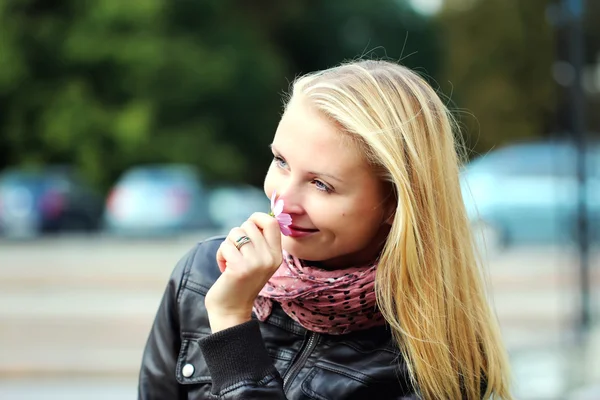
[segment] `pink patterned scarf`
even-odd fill
[[[374,287],[376,264],[331,271],[309,266],[297,258],[284,252],[284,262],[261,291],[254,304],[254,311],[260,321],[265,321],[271,313],[274,301],[281,304],[282,309],[293,319],[310,331],[337,335],[365,329],[375,326],[383,325],[385,321],[376,306]]]

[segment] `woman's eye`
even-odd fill
[[[332,189],[322,182],[318,180],[313,180],[313,182],[318,190],[323,191],[328,193],[332,192]]]
[[[276,164],[278,167],[282,168],[286,168],[287,166],[287,164],[285,160],[278,156],[274,156],[273,160]]]

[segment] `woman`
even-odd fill
[[[359,61],[305,76],[296,81],[272,143],[273,159],[265,180],[265,194],[276,193],[291,221],[283,236],[277,218],[258,212],[224,238],[208,239],[189,252],[175,268],[157,315],[144,353],[139,386],[139,399],[452,399],[509,398],[508,363],[495,318],[487,305],[459,187],[459,164],[449,113],[432,88],[418,75],[399,65],[381,61]]]

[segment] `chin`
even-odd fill
[[[329,258],[326,254],[322,255],[316,254],[313,250],[314,244],[311,244],[300,242],[292,238],[283,236],[285,237],[282,241],[282,248],[288,253],[300,259],[310,261],[322,261]]]
[[[308,254],[313,253],[309,250],[313,247],[303,243],[298,243],[298,241],[291,237],[283,236],[282,245],[283,250],[292,255],[299,258],[304,259]]]

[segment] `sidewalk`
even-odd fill
[[[196,237],[170,241],[113,241],[109,240],[42,243],[31,246],[0,244],[0,399],[21,400],[38,398],[31,393],[58,394],[55,399],[76,399],[77,388],[90,385],[104,394],[97,398],[126,399],[135,388],[143,347],[170,272],[177,261],[195,243]],[[512,362],[516,398],[522,400],[600,400],[596,383],[600,383],[600,323],[598,316],[584,348],[577,348],[572,323],[577,313],[576,257],[572,253],[557,249],[520,249],[490,258],[489,272],[494,302]],[[600,292],[600,255],[596,252],[593,258],[594,277],[593,282],[596,292]],[[599,297],[596,293],[595,304],[598,311]]]
[[[543,249],[532,251],[519,249],[492,257],[488,265],[494,302],[511,359],[514,379],[514,392],[516,399],[547,400],[600,400],[600,282],[600,253],[597,248],[591,256],[594,321],[588,335],[582,340],[577,334],[576,322],[580,306],[578,274],[578,260],[576,252],[559,249]]]
[[[570,339],[552,346],[517,350],[510,353],[514,378],[514,394],[517,399],[548,400],[600,400],[600,362],[600,324],[596,324],[592,330],[586,342],[581,346]]]

